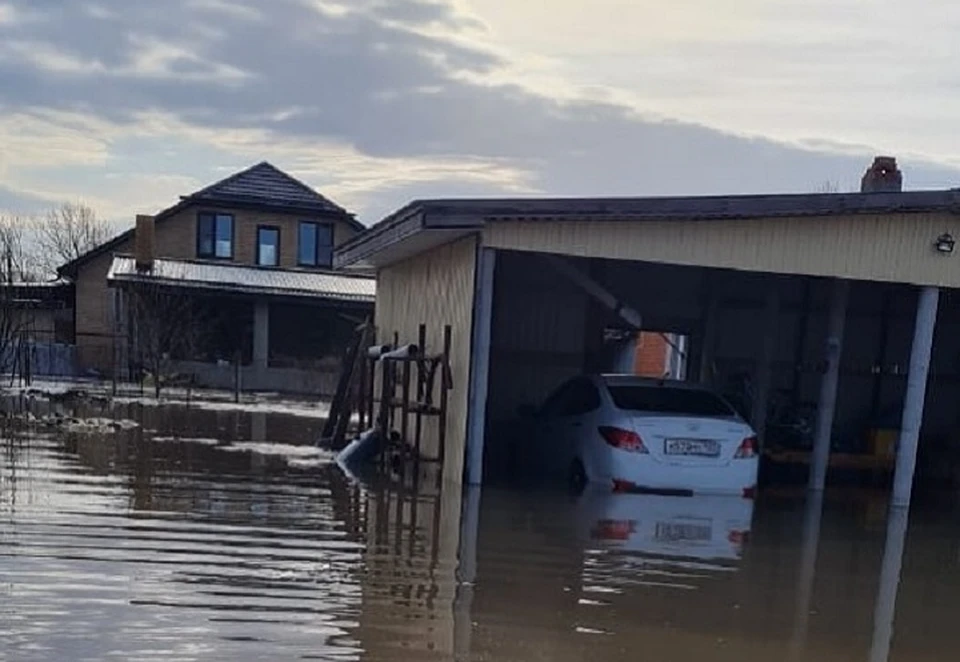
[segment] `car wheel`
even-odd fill
[[[575,459],[571,464],[568,477],[568,485],[575,494],[580,494],[585,488],[588,480],[584,466],[580,459]]]

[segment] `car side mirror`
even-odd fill
[[[522,404],[517,409],[517,413],[520,418],[528,419],[529,418],[535,418],[537,415],[537,409],[533,405],[527,404]]]

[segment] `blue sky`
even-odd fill
[[[909,189],[957,186],[960,174],[953,123],[960,98],[955,58],[960,9],[947,2],[872,0],[612,0],[529,2],[490,0],[0,0],[0,208],[29,213],[61,200],[83,199],[119,223],[167,206],[183,194],[265,158],[305,180],[370,223],[415,197],[502,195],[644,195],[814,191],[828,181],[853,190],[873,153],[897,154]]]

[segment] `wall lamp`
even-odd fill
[[[956,244],[954,237],[948,233],[944,233],[939,236],[934,243],[934,247],[939,253],[946,254],[952,254]]]

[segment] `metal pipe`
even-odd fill
[[[919,437],[922,423],[926,392],[939,299],[939,289],[935,287],[923,287],[918,298],[916,318],[897,455],[897,459],[891,505],[898,507],[906,507],[910,503]]]
[[[611,310],[634,328],[642,329],[642,317],[639,312],[628,306],[596,281],[564,259],[554,255],[545,255],[545,259],[550,262],[555,269],[567,277],[587,293]]]
[[[847,304],[849,295],[849,282],[844,280],[835,280],[833,286],[829,322],[826,343],[826,371],[822,378],[809,482],[809,488],[814,491],[824,490],[829,457],[835,410]]]

